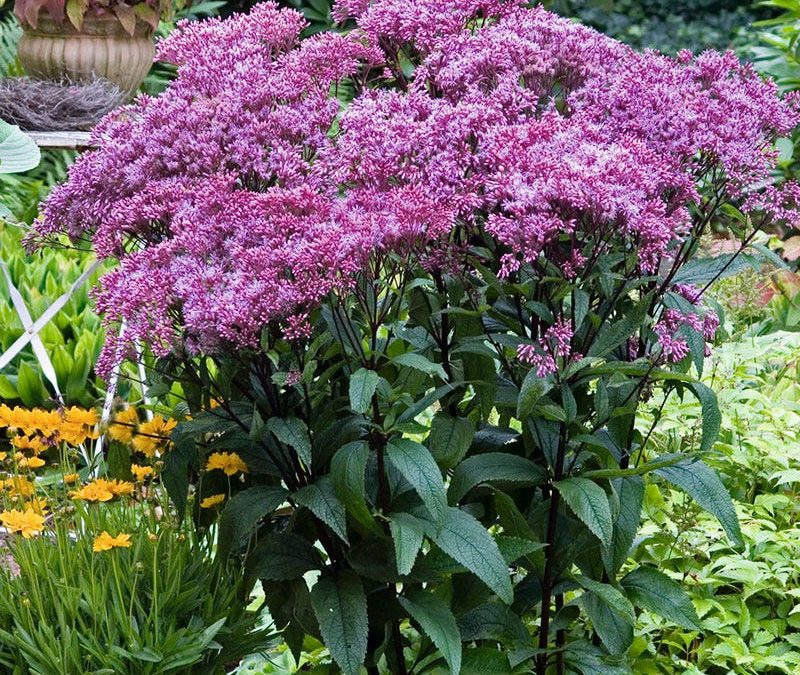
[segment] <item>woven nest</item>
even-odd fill
[[[62,131],[89,130],[106,114],[124,102],[124,97],[118,88],[110,82],[99,79],[87,84],[61,83],[49,81],[39,81],[20,77],[0,79],[0,118],[27,131]]]

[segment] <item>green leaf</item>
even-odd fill
[[[715,392],[705,385],[698,382],[694,382],[688,385],[697,398],[701,405],[702,419],[702,431],[700,447],[700,452],[705,452],[711,449],[718,438],[722,420],[722,417]]]
[[[342,570],[336,578],[324,576],[319,579],[311,591],[311,599],[313,610],[318,622],[324,644],[345,675],[358,675],[366,655],[368,634],[367,605],[366,597],[359,577],[350,570]]]
[[[252,533],[258,521],[273,511],[286,501],[288,494],[286,490],[280,487],[272,486],[256,486],[238,493],[226,504],[219,518],[218,548],[220,555],[225,556],[244,543]]]
[[[508,656],[503,652],[490,647],[477,647],[479,648],[464,649],[461,675],[510,675],[514,672],[509,663]]]
[[[639,529],[644,491],[644,480],[639,476],[628,476],[611,481],[619,500],[619,513],[614,523],[611,547],[601,551],[606,570],[613,578],[625,561],[631,546]]]
[[[261,539],[255,549],[248,555],[247,564],[247,573],[249,577],[257,579],[275,581],[284,581],[302,577],[308,571],[322,568],[322,562],[319,552],[304,538],[295,534],[282,532],[271,532]]]
[[[0,120],[0,174],[18,173],[27,171],[37,166],[40,161],[40,151],[35,141],[29,136],[21,131],[19,127]]]
[[[507,646],[511,643],[525,643],[530,640],[530,636],[524,625],[518,616],[507,607],[497,604],[487,603],[474,608],[459,616],[458,621],[463,641],[468,642],[480,640],[496,640]]]
[[[517,410],[516,417],[520,420],[525,420],[531,415],[535,406],[541,398],[552,388],[552,384],[549,380],[539,377],[534,370],[528,372],[522,383],[517,401]]]
[[[425,373],[431,375],[436,375],[443,380],[448,380],[447,376],[441,364],[436,363],[430,360],[426,357],[420,354],[409,352],[397,356],[392,359],[393,364],[411,368]]]
[[[587,356],[605,356],[622,344],[638,330],[645,318],[650,302],[650,294],[642,297],[633,309],[626,312],[623,318],[613,323],[605,324],[601,329],[588,351]]]
[[[408,439],[393,439],[387,444],[386,455],[389,460],[414,488],[433,517],[438,523],[443,518],[447,504],[444,482],[440,471],[429,450],[420,444]]]
[[[379,380],[379,376],[377,372],[361,368],[351,375],[349,385],[349,392],[350,404],[353,411],[359,413],[366,413],[369,409],[371,404],[371,400],[376,390]]]
[[[700,506],[718,519],[731,542],[737,547],[743,547],[744,543],[737,515],[733,503],[729,494],[716,472],[699,460],[687,459],[673,465],[656,469],[654,472],[691,496]]]
[[[440,599],[428,592],[418,590],[409,592],[405,597],[398,598],[399,602],[420,626],[440,651],[447,662],[453,675],[458,675],[461,671],[462,648],[460,632],[454,616],[447,605]]]
[[[337,496],[329,477],[323,476],[314,483],[304,487],[294,493],[293,498],[297,503],[310,509],[314,514],[334,531],[344,542],[348,544],[347,532],[346,511],[344,505]]]
[[[729,252],[715,257],[696,258],[681,267],[673,279],[673,285],[682,284],[702,286],[716,278],[724,278],[738,273],[748,267],[753,267],[753,261],[750,256],[743,254],[735,255]]]
[[[474,428],[470,420],[464,417],[454,417],[440,410],[433,418],[429,435],[427,441],[428,448],[438,464],[444,469],[449,469],[457,465],[463,458],[469,449],[475,434]]]
[[[311,467],[312,462],[311,441],[308,429],[304,422],[297,418],[292,417],[284,418],[273,417],[268,419],[266,426],[276,437],[280,442],[295,449],[306,467]]]
[[[581,596],[581,602],[596,632],[606,647],[612,654],[619,655],[624,653],[631,645],[633,638],[633,628],[635,621],[635,615],[633,607],[629,600],[618,590],[609,584],[600,583],[585,577],[579,576],[577,580],[588,592]]]
[[[505,602],[509,605],[513,600],[513,590],[508,567],[500,552],[496,543],[487,530],[471,515],[455,507],[449,507],[446,511],[441,523],[437,526],[426,522],[426,531],[429,538],[447,554],[472,572]]]
[[[544,480],[544,473],[542,469],[530,460],[516,455],[499,453],[487,453],[470,457],[457,466],[453,474],[448,491],[448,498],[451,503],[456,503],[461,499],[475,486],[485,482],[500,481],[522,485],[538,485]]]
[[[344,446],[337,451],[331,461],[331,481],[338,497],[343,503],[351,516],[365,527],[373,531],[380,531],[367,505],[365,485],[365,471],[370,452],[368,444],[364,441],[355,441]]]
[[[31,408],[42,404],[46,396],[44,387],[39,372],[31,368],[26,362],[20,364],[18,371],[17,390],[20,398],[26,407]]]
[[[648,610],[685,628],[692,630],[702,630],[699,624],[699,618],[689,596],[680,584],[652,567],[639,567],[624,577],[620,583],[625,590],[629,598],[634,605]]]
[[[607,547],[611,545],[613,530],[611,510],[607,495],[601,487],[589,479],[577,477],[573,477],[559,481],[554,484],[569,507],[589,529]]]
[[[417,556],[422,545],[424,532],[421,522],[409,514],[403,513],[392,514],[389,525],[395,549],[397,572],[402,576],[410,574]]]

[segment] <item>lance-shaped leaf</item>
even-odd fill
[[[408,481],[416,491],[431,514],[435,521],[439,522],[443,518],[447,504],[444,482],[440,471],[429,450],[420,444],[408,439],[394,439],[388,443],[386,450],[387,457],[392,464]]]
[[[376,390],[379,380],[379,376],[377,372],[363,368],[360,368],[350,376],[349,391],[350,405],[354,412],[361,413],[365,413],[369,410],[372,397]]]
[[[337,451],[331,461],[331,480],[337,495],[344,504],[348,512],[354,519],[370,530],[379,530],[366,503],[365,472],[370,451],[368,444],[364,441],[355,441],[344,446]]]
[[[334,531],[343,541],[348,542],[345,506],[337,496],[329,477],[325,476],[315,482],[300,489],[293,494],[293,498],[297,503],[310,509],[314,514]]]
[[[266,426],[276,437],[280,442],[295,449],[299,457],[307,467],[310,467],[312,462],[311,441],[308,429],[303,421],[297,418],[292,417],[284,418],[272,417],[267,421]]]
[[[680,584],[652,567],[639,567],[624,577],[620,583],[625,590],[628,597],[634,605],[648,610],[666,619],[691,630],[701,630],[699,623],[699,618],[689,596]]]
[[[271,486],[256,486],[238,493],[226,504],[220,516],[219,525],[218,547],[220,554],[225,555],[244,543],[252,533],[258,521],[276,509],[287,499],[287,491],[281,487]]]
[[[398,599],[400,603],[420,626],[440,651],[450,667],[450,672],[454,675],[458,675],[461,671],[461,661],[462,655],[461,638],[458,625],[449,607],[441,600],[429,592],[415,590]]]
[[[606,548],[611,545],[613,533],[612,516],[608,498],[604,490],[598,485],[589,479],[577,477],[571,477],[555,483],[555,486],[569,507],[576,515],[603,544]]]
[[[424,532],[422,523],[412,515],[405,513],[399,513],[391,515],[390,524],[390,530],[394,544],[396,559],[397,572],[402,576],[410,573],[422,545]]]
[[[495,481],[518,484],[519,486],[540,484],[544,478],[544,471],[534,463],[526,458],[511,454],[498,452],[481,454],[469,458],[460,463],[454,471],[448,491],[448,498],[451,503],[456,503],[474,487],[481,483]]]

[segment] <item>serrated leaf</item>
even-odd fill
[[[538,402],[552,387],[552,383],[548,380],[537,375],[535,369],[528,372],[522,383],[517,401],[517,419],[524,420],[532,413],[535,406]]]
[[[430,375],[436,375],[443,380],[448,380],[447,376],[442,365],[434,362],[420,354],[409,352],[397,356],[392,359],[393,364],[414,369]]]
[[[312,463],[311,441],[308,429],[303,421],[297,418],[291,417],[286,418],[272,417],[267,420],[266,426],[276,437],[280,442],[295,449],[300,458],[307,467],[311,467]]]
[[[408,481],[416,491],[431,514],[435,521],[439,522],[443,518],[447,504],[444,483],[441,473],[429,450],[420,444],[408,439],[393,439],[388,444],[386,450],[386,456],[392,464]]]
[[[286,501],[288,494],[285,489],[275,486],[256,486],[238,493],[225,505],[219,519],[218,549],[221,555],[225,556],[236,548],[244,543],[251,534],[257,522],[277,508]]]
[[[677,582],[652,567],[639,567],[628,574],[620,581],[620,585],[624,588],[629,598],[634,605],[648,610],[685,628],[692,630],[701,630],[698,616],[690,598],[684,589]]]
[[[611,545],[613,530],[611,510],[607,495],[601,487],[589,479],[577,477],[570,477],[554,484],[565,501],[575,514],[606,547]]]
[[[379,380],[379,376],[377,372],[363,368],[361,368],[351,375],[349,385],[349,394],[350,404],[353,411],[362,414],[367,412],[370,407],[372,397],[376,390]]]
[[[323,641],[330,653],[345,675],[358,675],[366,655],[368,634],[367,606],[366,597],[359,577],[350,570],[342,570],[336,578],[324,576],[320,578],[311,590],[311,603],[318,622]]]
[[[322,568],[322,562],[319,552],[304,538],[296,534],[281,532],[271,532],[261,539],[255,549],[248,555],[247,564],[247,573],[249,577],[263,580],[278,581],[284,581],[299,578],[308,571]]]
[[[613,533],[611,546],[601,551],[606,571],[613,577],[625,561],[640,525],[642,504],[644,493],[644,480],[639,476],[626,476],[612,481],[619,500],[619,512],[613,527]]]
[[[699,382],[695,382],[688,385],[697,398],[701,405],[702,419],[702,431],[700,447],[700,452],[705,452],[711,449],[718,438],[722,420],[722,417],[715,392],[705,385]]]
[[[481,640],[494,640],[504,643],[504,647],[508,648],[509,643],[524,643],[530,640],[530,636],[524,625],[518,616],[506,607],[498,604],[487,603],[474,608],[458,617],[458,624],[461,630],[462,640],[466,642]]]
[[[544,480],[544,471],[529,459],[507,453],[485,453],[468,458],[459,464],[454,471],[448,491],[448,498],[451,503],[456,503],[461,499],[474,487],[484,482],[499,481],[524,485],[538,485]]]
[[[455,507],[449,507],[440,524],[426,523],[427,536],[448,555],[461,564],[480,579],[505,602],[509,605],[513,600],[513,591],[508,567],[492,537],[479,521],[467,513]]]
[[[450,667],[450,672],[454,675],[458,675],[461,671],[462,649],[459,628],[455,618],[447,605],[440,599],[428,592],[417,590],[409,593],[404,597],[397,598],[400,603],[420,626],[442,654]]]
[[[368,444],[364,441],[355,441],[344,446],[335,453],[331,461],[331,480],[337,495],[353,518],[370,530],[378,529],[366,502],[365,477],[366,467],[370,452]]]
[[[389,525],[394,544],[397,570],[401,576],[409,575],[422,545],[424,532],[421,522],[409,514],[399,513],[391,516]]]
[[[733,503],[729,494],[716,472],[699,460],[688,459],[669,466],[655,469],[654,472],[685,492],[697,502],[700,506],[718,519],[729,538],[735,546],[741,548],[744,544],[738,518]]]
[[[618,590],[609,584],[605,584],[583,577],[578,577],[578,581],[587,591],[581,598],[581,602],[597,634],[610,653],[617,655],[622,654],[631,646],[633,638],[633,628],[635,621],[634,609],[629,600]]]
[[[605,356],[622,344],[637,331],[642,324],[650,304],[650,296],[648,295],[640,299],[633,309],[626,312],[623,318],[613,323],[604,324],[588,351],[587,356]]]
[[[344,542],[348,544],[346,514],[345,506],[337,496],[329,477],[323,476],[314,483],[304,487],[294,493],[293,498],[297,503],[310,509],[314,514],[334,531]]]
[[[430,433],[427,440],[427,445],[436,461],[443,469],[449,469],[457,465],[463,458],[469,449],[475,434],[474,425],[465,417],[454,417],[442,411],[435,414],[431,424]]]

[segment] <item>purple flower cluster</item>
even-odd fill
[[[494,237],[505,253],[500,274],[513,274],[522,263],[546,259],[557,264],[566,278],[581,277],[592,251],[621,247],[637,251],[639,272],[654,272],[671,245],[685,236],[708,180],[725,178],[726,198],[787,218],[795,218],[794,193],[760,191],[775,162],[773,139],[793,129],[799,117],[791,101],[780,100],[775,88],[729,54],[682,55],[676,60],[652,52],[642,53],[542,9],[497,0],[339,0],[338,17],[353,17],[358,27],[347,34],[325,33],[301,41],[302,16],[268,1],[244,16],[181,25],[159,48],[159,58],[178,64],[178,77],[161,97],[144,97],[110,117],[94,132],[97,149],[83,155],[47,202],[40,235],[65,232],[74,238],[90,235],[98,254],[122,261],[102,281],[97,304],[110,321],[126,320],[128,339],[144,339],[160,354],[178,346],[197,352],[257,344],[263,327],[273,323],[291,337],[305,335],[307,314],[331,291],[344,291],[377,251],[417,252],[429,265],[443,259],[457,232],[482,232]],[[561,354],[560,333],[545,338],[538,356]],[[121,347],[110,342],[105,353],[106,367]]]

